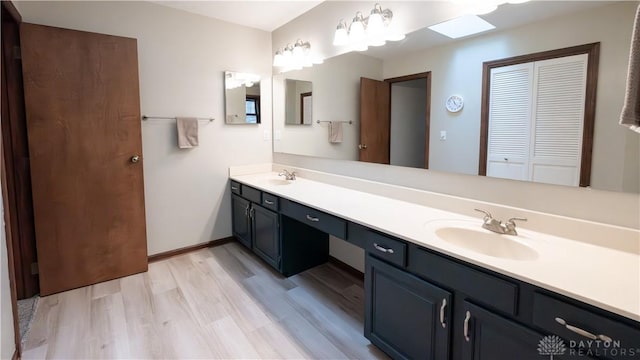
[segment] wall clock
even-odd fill
[[[453,113],[458,112],[463,108],[464,104],[464,100],[462,96],[458,95],[452,95],[447,98],[446,103],[446,108],[448,111]]]

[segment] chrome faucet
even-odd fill
[[[518,235],[516,229],[516,225],[515,221],[527,221],[527,218],[520,218],[516,217],[508,219],[506,224],[503,224],[502,221],[493,218],[491,214],[487,211],[480,209],[473,209],[476,211],[484,213],[483,223],[482,227],[486,229],[499,234],[512,235]]]
[[[286,180],[296,180],[296,175],[295,171],[289,172],[288,170],[284,169],[283,171],[278,174],[278,176],[284,176]]]

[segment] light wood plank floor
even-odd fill
[[[363,337],[364,291],[362,281],[328,263],[290,278],[284,278],[239,244],[232,243],[198,251],[150,264],[148,272],[41,298],[31,330],[27,337],[23,351],[23,359],[163,358],[286,359],[381,359],[387,357]]]

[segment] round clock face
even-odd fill
[[[458,95],[451,95],[446,101],[446,109],[450,112],[456,112],[460,111],[463,107],[464,103],[464,101],[462,97]]]

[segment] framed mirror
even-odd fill
[[[312,106],[313,101],[312,90],[312,82],[310,81],[290,79],[285,79],[285,125],[310,125],[312,122]]]
[[[224,83],[225,87],[225,124],[261,124],[260,97],[260,76],[254,74],[225,71],[225,79]]]
[[[313,81],[314,117],[323,120],[354,120],[354,125],[346,127],[341,147],[328,144],[325,127],[315,125],[302,131],[285,126],[278,113],[284,102],[274,86],[274,129],[282,133],[282,140],[274,140],[274,152],[356,161],[367,161],[363,154],[374,150],[375,145],[361,135],[366,124],[360,116],[381,103],[373,100],[367,105],[362,101],[361,78],[368,78],[380,83],[389,83],[389,93],[402,92],[420,99],[428,99],[426,118],[420,110],[397,121],[390,119],[385,127],[375,126],[374,136],[390,131],[391,144],[381,147],[385,152],[395,149],[393,132],[402,134],[396,144],[407,144],[417,133],[425,134],[415,150],[415,154],[425,154],[425,159],[393,162],[396,154],[387,154],[386,163],[452,173],[515,178],[525,181],[559,184],[556,179],[564,176],[574,182],[568,186],[588,186],[603,190],[638,193],[640,189],[640,136],[617,124],[624,97],[633,20],[637,2],[577,1],[539,1],[501,7],[482,18],[497,27],[493,30],[457,39],[450,39],[425,27],[407,35],[404,41],[371,48],[363,52],[351,52],[328,59],[312,68],[289,72],[285,76]],[[507,95],[501,111],[506,122],[497,128],[499,112],[491,113],[494,102],[487,98],[499,78],[483,83],[483,67],[487,64],[498,67],[496,62],[517,60],[519,66],[525,66],[527,56],[583,46],[599,43],[599,55],[579,66],[569,66],[557,71],[561,64],[533,64],[532,78],[538,83],[545,68],[558,72],[547,83],[556,85],[543,94],[549,99],[546,103],[533,102],[533,95],[522,96],[517,105],[512,90],[501,91]],[[563,82],[560,75],[567,76],[569,69],[581,69],[576,75],[585,83],[584,71],[598,79],[596,87],[587,86],[589,92],[595,92],[595,110],[591,100],[580,100],[573,112],[583,118],[585,113],[594,119],[570,133],[563,128],[569,121],[557,118],[564,110],[544,107],[579,99],[560,88],[575,80]],[[408,76],[429,73],[427,95],[408,81],[403,85],[392,81],[406,80]],[[542,146],[531,146],[534,136],[547,133],[547,140],[559,140],[544,148],[561,153],[542,153]],[[388,95],[391,112],[406,112],[412,106]],[[521,115],[523,130],[508,122],[514,119],[514,111],[526,109],[523,104],[530,105]],[[507,134],[510,141],[521,135],[526,139],[522,144],[500,143],[499,134]],[[513,149],[522,150],[523,165],[517,164]],[[591,74],[587,70],[591,61],[598,62],[597,74]],[[576,176],[589,172],[589,182],[575,182]],[[590,170],[582,164],[590,150]],[[539,166],[538,156],[551,157]],[[543,109],[549,116],[541,118],[537,109]],[[585,137],[586,130],[593,131],[593,135]],[[571,164],[563,159],[572,155]],[[502,154],[505,149],[511,151],[512,155]]]

